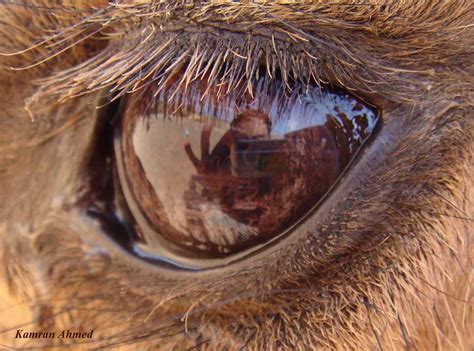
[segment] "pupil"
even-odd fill
[[[218,84],[209,87],[206,81],[193,82],[186,90],[172,87],[158,94],[154,92],[129,97],[125,103],[115,146],[119,178],[125,199],[136,224],[138,234],[137,243],[150,251],[169,252],[177,256],[213,258],[237,253],[269,240],[289,230],[311,211],[329,190],[372,132],[377,122],[376,112],[352,96],[321,89],[317,86],[306,88],[296,86],[290,95],[281,81],[263,85],[262,78],[251,97],[242,90],[223,95]]]

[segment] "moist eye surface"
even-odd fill
[[[114,148],[119,183],[136,232],[133,245],[137,251],[164,256],[169,260],[180,258],[194,260],[226,257],[245,251],[295,229],[300,221],[308,215],[334,184],[372,132],[378,120],[376,111],[349,94],[327,90],[316,85],[304,86],[295,83],[289,91],[287,84],[276,79],[261,78],[250,93],[244,88],[231,90],[223,84],[208,83],[205,79],[193,82],[185,88],[172,83],[160,91],[149,90],[128,96],[123,103],[119,124],[116,126]]]

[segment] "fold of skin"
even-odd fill
[[[324,1],[298,4],[283,2],[171,2],[127,1],[121,6],[99,1],[34,1],[24,5],[14,2],[0,4],[0,249],[1,261],[0,310],[0,345],[38,347],[77,343],[76,349],[111,347],[119,349],[183,349],[194,347],[205,349],[367,349],[472,350],[472,272],[473,190],[473,64],[472,1],[357,2],[330,4]],[[352,89],[382,110],[383,128],[341,184],[305,226],[256,257],[209,273],[175,274],[132,259],[102,234],[100,226],[85,216],[78,203],[88,189],[84,167],[96,147],[102,97],[114,87],[124,92],[140,82],[132,74],[137,67],[152,70],[170,66],[170,59],[193,61],[203,57],[214,65],[222,64],[228,47],[243,61],[243,79],[251,79],[254,65],[264,62],[269,67],[278,67],[284,75],[293,71],[304,77],[314,73],[318,79]],[[16,339],[16,332],[59,331],[64,329],[94,331],[93,339]],[[267,60],[265,50],[275,50]],[[53,35],[46,43],[40,39]],[[143,53],[150,46],[155,51]]]

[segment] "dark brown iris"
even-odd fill
[[[205,81],[195,82],[185,89],[173,87],[159,94],[149,93],[129,96],[124,106],[119,134],[115,147],[120,180],[127,203],[134,218],[141,242],[150,248],[157,247],[183,256],[216,257],[238,252],[268,240],[285,232],[311,211],[328,191],[371,133],[377,121],[376,113],[360,101],[349,95],[322,90],[316,86],[308,88],[296,86],[289,95],[282,82],[273,80],[270,84],[257,83],[253,96],[237,91],[221,95],[218,85],[209,87]]]

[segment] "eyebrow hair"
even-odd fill
[[[189,64],[182,84],[210,73],[213,80],[221,64],[226,63],[234,81],[240,73],[249,83],[258,73],[257,67],[263,64],[270,76],[278,69],[285,81],[291,78],[325,83],[333,82],[348,89],[383,92],[395,99],[410,101],[419,98],[414,92],[403,88],[412,85],[417,88],[421,77],[433,76],[433,63],[446,61],[445,53],[458,55],[452,64],[463,68],[467,53],[465,47],[468,22],[468,2],[444,1],[446,8],[425,0],[402,6],[398,2],[380,3],[363,1],[294,3],[289,1],[266,2],[262,1],[248,2],[219,1],[213,2],[187,1],[131,1],[126,4],[112,3],[103,7],[99,1],[85,5],[78,1],[77,12],[68,11],[66,18],[55,24],[56,31],[42,38],[30,47],[40,52],[40,58],[21,68],[27,69],[46,62],[71,48],[86,45],[94,38],[111,41],[107,46],[82,62],[43,80],[37,94],[29,102],[34,103],[48,97],[60,101],[107,88],[118,97],[142,87],[147,79],[162,85],[180,65]],[[447,22],[442,32],[438,30],[440,20]],[[43,22],[31,19],[32,24],[45,26]],[[45,7],[50,2],[43,0]]]

